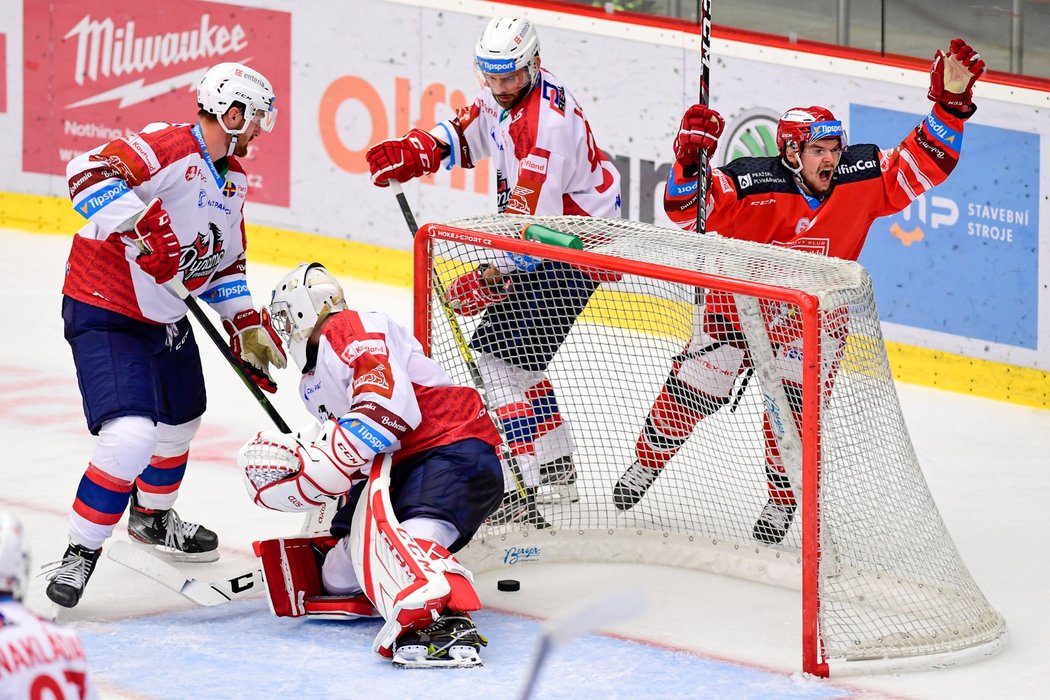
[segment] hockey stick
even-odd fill
[[[446,299],[446,290],[438,275],[434,272],[431,276],[431,281],[451,330],[462,359],[467,367],[473,384],[481,396],[490,415],[495,413],[491,407],[481,374],[467,340],[461,329],[455,314]],[[390,179],[389,185],[397,200],[413,239],[418,231],[418,225],[399,181]],[[520,496],[525,497],[525,485],[521,470],[513,456],[507,451],[504,455],[516,483],[516,488]],[[508,444],[503,428],[499,421],[493,421],[499,431],[503,444]]]
[[[247,597],[265,589],[262,569],[257,567],[225,579],[209,582],[204,582],[187,576],[176,567],[145,550],[123,541],[116,541],[106,548],[110,559],[152,579],[201,606],[209,607],[226,603]]]
[[[701,71],[698,100],[700,105],[709,106],[710,58],[711,0],[698,0],[698,19],[701,30],[701,45],[700,49]],[[697,194],[698,198],[697,217],[697,234],[706,234],[708,174],[709,160],[706,150],[700,149],[700,163],[697,175]],[[699,286],[694,293],[693,340],[699,339],[702,333],[703,323],[703,306],[705,298],[705,290]]]
[[[208,582],[201,581],[185,575],[181,570],[144,548],[122,541],[115,541],[105,549],[110,559],[152,579],[201,606],[210,607],[241,599],[266,589],[262,567],[254,567],[225,579]],[[315,535],[326,531],[337,508],[328,509],[328,503],[323,503],[320,507],[306,514],[299,536]]]
[[[162,285],[183,301],[191,313],[220,352],[279,430],[284,433],[292,432],[286,423],[253,380],[249,377],[227,343],[211,323],[195,299],[189,292],[183,283],[176,276]],[[133,242],[142,254],[146,254],[150,252],[144,241],[134,238],[124,238],[125,241]]]
[[[528,700],[532,695],[541,672],[554,648],[583,635],[590,633],[600,626],[618,623],[634,617],[644,611],[646,604],[644,593],[639,589],[627,588],[612,591],[583,600],[546,625],[540,637],[535,654],[532,658],[518,700]],[[631,601],[637,601],[638,605],[632,606]]]

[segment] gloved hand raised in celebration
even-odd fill
[[[232,319],[223,319],[224,330],[230,335],[230,348],[246,373],[261,389],[270,393],[276,393],[277,387],[268,372],[270,364],[283,369],[287,364],[287,357],[280,338],[277,334],[272,325],[268,309],[264,306],[261,311],[247,309],[237,313]]]
[[[386,187],[390,179],[396,180],[402,183],[419,176],[436,172],[440,166],[442,154],[441,145],[435,137],[421,129],[412,129],[403,138],[380,142],[369,149],[366,155],[374,185]]]
[[[724,128],[724,120],[718,112],[704,105],[696,104],[686,110],[674,143],[675,160],[685,168],[694,170],[700,165],[700,151],[705,151],[710,159],[717,147],[718,139]]]
[[[177,237],[172,228],[169,213],[163,209],[160,198],[154,198],[143,213],[136,219],[134,226],[134,235],[125,237],[125,241],[135,246],[132,252],[138,252],[135,261],[141,269],[155,279],[158,284],[163,284],[174,278],[178,271],[181,254],[181,250]]]
[[[961,38],[956,38],[951,41],[947,54],[938,49],[931,67],[928,98],[963,116],[970,116],[975,110],[972,100],[972,88],[976,80],[985,72],[985,63],[977,52]]]

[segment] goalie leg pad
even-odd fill
[[[473,589],[469,571],[448,555],[448,551],[435,543],[413,539],[398,520],[391,505],[390,492],[390,457],[383,455],[373,464],[366,493],[357,506],[350,536],[350,551],[356,572],[366,594],[387,622],[374,640],[373,650],[389,658],[392,654],[394,642],[404,633],[430,625],[451,603],[463,610],[480,609],[480,603]]]
[[[329,536],[315,537],[283,538],[253,542],[253,549],[262,564],[271,610],[278,616],[298,617],[308,613],[305,604],[306,598],[325,594],[321,580],[320,561],[324,554],[336,545],[336,539]]]

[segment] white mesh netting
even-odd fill
[[[594,270],[546,259],[532,272],[511,271],[511,297],[477,315],[454,317],[471,348],[466,358],[486,367],[490,356],[549,381],[554,394],[528,395],[524,409],[492,411],[519,453],[515,458],[529,486],[536,484],[538,469],[563,448],[566,429],[558,430],[553,405],[571,430],[578,502],[539,491],[538,511],[551,528],[516,523],[484,527],[464,554],[477,567],[497,566],[510,556],[581,561],[638,561],[708,569],[798,587],[802,519],[797,514],[781,544],[756,541],[753,528],[768,499],[762,398],[757,376],[745,371],[728,379],[731,392],[717,405],[692,402],[680,392],[664,403],[656,462],[672,455],[639,502],[624,511],[614,505],[613,486],[641,454],[636,447],[652,408],[673,369],[689,380],[682,354],[693,335],[696,287],[662,280],[688,270],[811,293],[820,300],[822,350],[819,430],[801,438],[819,445],[819,634],[828,662],[924,657],[999,645],[1005,637],[1005,622],[988,603],[963,565],[929,492],[903,420],[884,347],[869,275],[857,263],[710,236],[695,236],[635,222],[568,217],[487,216],[432,226],[431,269],[442,291],[483,263],[506,264],[506,254],[475,239],[444,240],[440,233],[462,229],[520,241],[523,225],[532,222],[580,237],[587,251],[647,265],[644,270],[594,262]],[[432,356],[465,386],[475,382],[437,293],[430,296],[429,335]],[[728,295],[718,295],[719,280],[707,279],[707,331],[724,349],[744,346]],[[763,301],[758,293],[775,347],[784,348],[801,335],[801,313],[791,304]],[[510,390],[489,385],[484,392],[491,410],[514,402]],[[594,274],[631,268],[632,274]],[[784,480],[779,495],[792,492]]]

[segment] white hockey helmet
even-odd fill
[[[534,84],[538,70],[536,60],[540,50],[540,44],[534,25],[528,19],[520,18],[498,17],[491,20],[476,45],[475,65],[480,83],[484,87],[484,74],[503,74],[512,73],[524,68],[528,69],[529,85]]]
[[[6,512],[0,512],[0,594],[10,594],[17,600],[22,600],[25,594],[27,583],[29,579],[30,559],[28,544],[23,527],[17,518]]]
[[[264,131],[273,131],[278,111],[274,105],[275,97],[271,83],[260,73],[240,63],[226,62],[215,65],[207,71],[198,84],[197,97],[199,107],[205,111],[216,116],[223,129],[234,137],[227,155],[232,152],[238,136],[246,131],[252,121],[257,121]],[[221,118],[235,102],[244,105],[245,123],[240,129],[232,130],[225,125]]]
[[[347,310],[344,293],[339,281],[321,264],[315,262],[301,264],[279,281],[273,290],[269,307],[273,326],[284,342],[286,347],[301,370],[307,365],[307,342],[315,327],[332,312]]]

